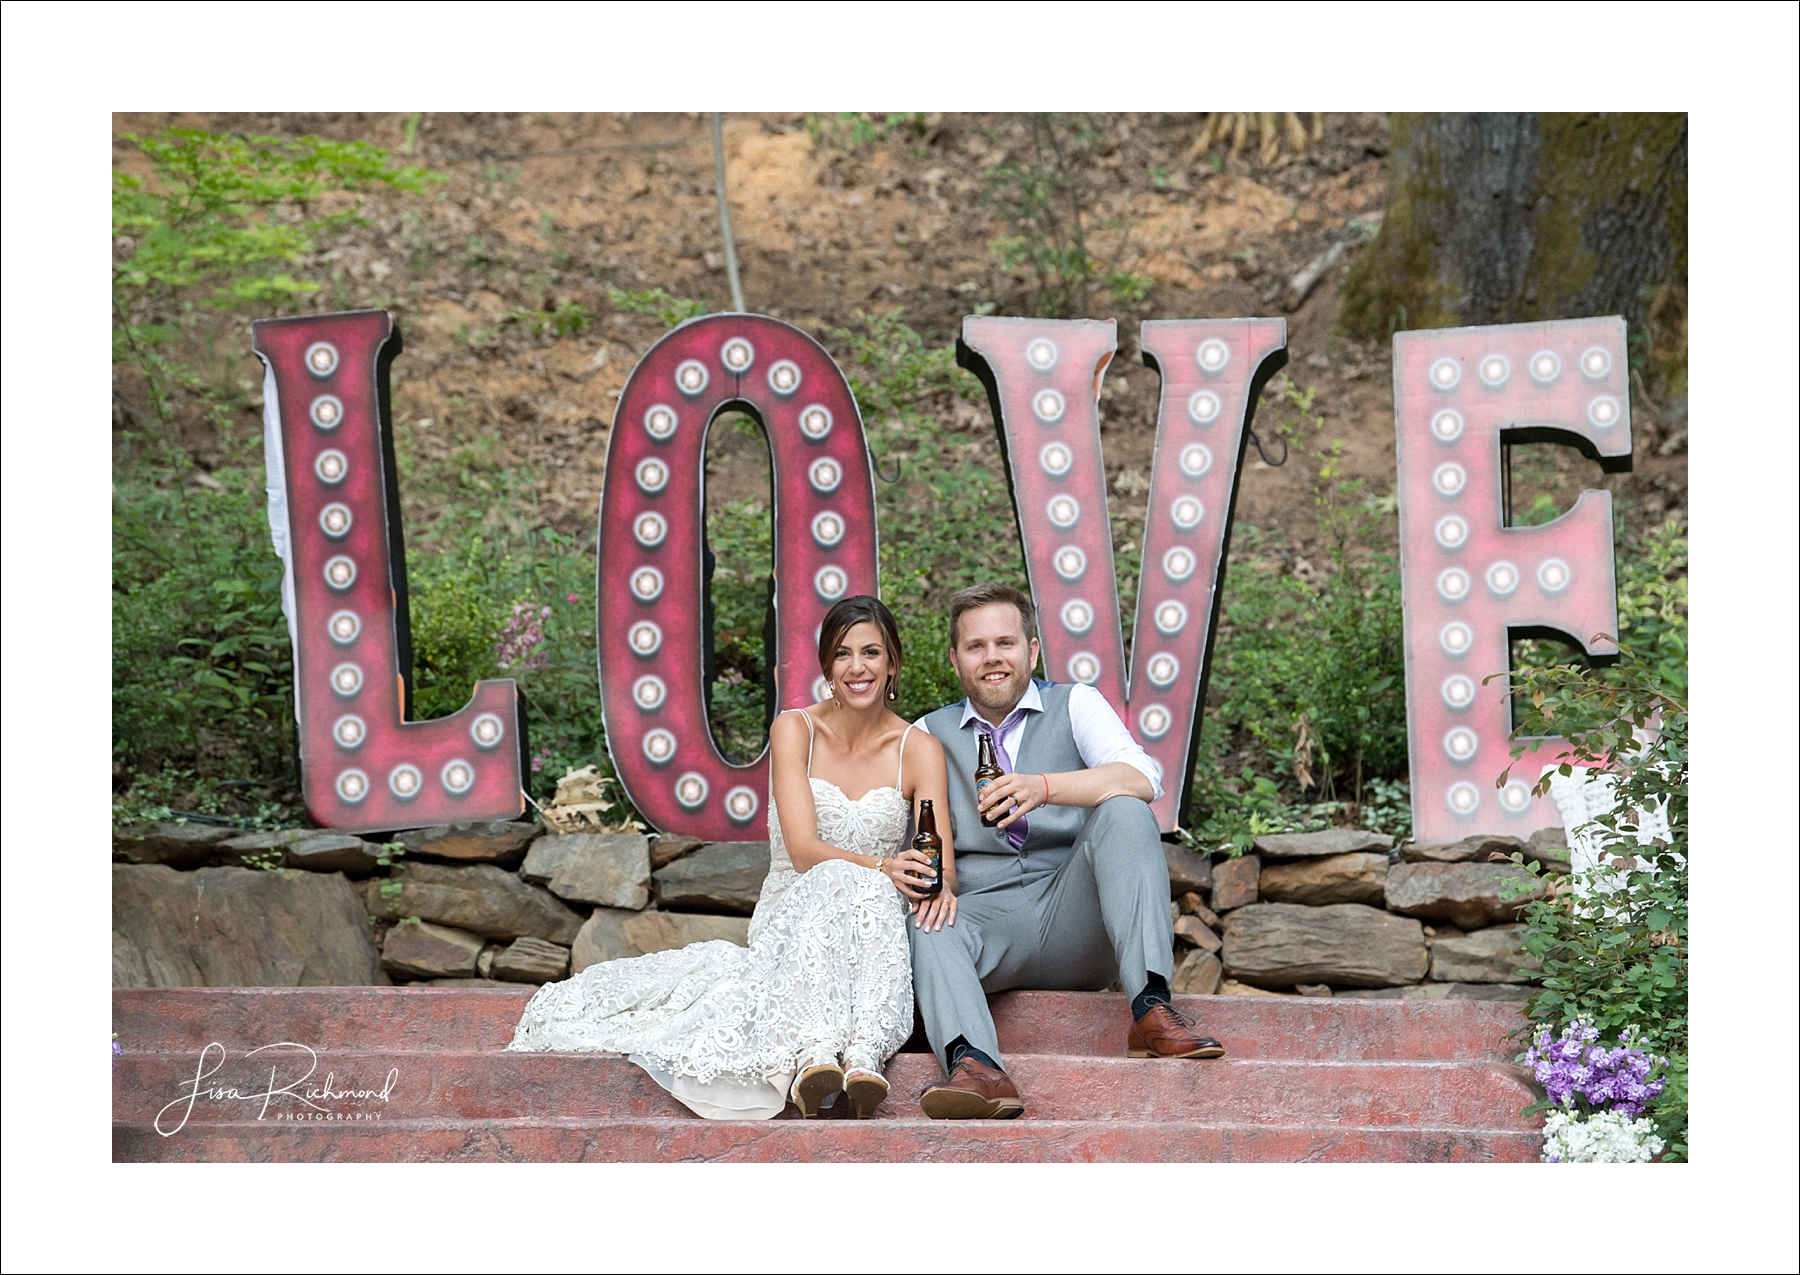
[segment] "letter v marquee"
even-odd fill
[[[1625,322],[1616,317],[1397,333],[1393,339],[1408,725],[1414,834],[1419,842],[1449,842],[1482,831],[1521,836],[1561,823],[1553,803],[1532,797],[1530,778],[1514,778],[1495,793],[1495,782],[1510,762],[1511,700],[1499,682],[1483,687],[1486,677],[1509,672],[1512,637],[1553,637],[1572,641],[1597,660],[1616,656],[1617,608],[1610,492],[1585,489],[1567,514],[1540,526],[1509,526],[1503,505],[1503,443],[1556,442],[1574,445],[1610,473],[1631,468]],[[1560,761],[1563,740],[1534,738],[1519,774]]]
[[[1250,421],[1262,385],[1286,363],[1285,322],[1279,319],[1146,321],[1140,331],[1144,362],[1159,372],[1162,386],[1133,637],[1133,662],[1127,680],[1099,426],[1098,390],[1117,345],[1115,322],[980,317],[964,319],[957,360],[985,382],[1003,444],[1039,623],[1044,668],[1051,678],[1095,685],[1121,714],[1162,773],[1165,794],[1153,807],[1164,832],[1185,820],[1238,477]]]
[[[254,322],[252,347],[265,364],[265,450],[269,476],[271,530],[287,570],[282,594],[292,640],[303,797],[309,814],[320,826],[358,832],[400,829],[452,822],[510,820],[524,813],[522,786],[526,717],[513,680],[479,681],[467,706],[446,718],[411,722],[411,656],[404,545],[388,405],[388,370],[402,343],[388,313],[372,310]]]
[[[722,757],[711,736],[702,677],[709,634],[703,626],[704,443],[712,419],[730,407],[758,416],[769,439],[773,468],[776,642],[766,656],[782,710],[824,697],[816,659],[819,627],[830,606],[845,596],[877,593],[877,544],[872,471],[861,419],[848,383],[825,349],[799,329],[762,315],[724,314],[694,319],[670,331],[642,357],[623,389],[609,439],[598,539],[598,650],[605,734],[616,772],[637,809],[657,828],[713,840],[741,839],[756,821],[769,786],[767,754],[742,767]]]

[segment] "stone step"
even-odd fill
[[[114,989],[114,1027],[125,1052],[192,1052],[215,1040],[236,1051],[284,1039],[331,1051],[365,1047],[396,1051],[502,1049],[533,989],[335,988]],[[1176,1002],[1208,1032],[1223,1041],[1231,1058],[1455,1060],[1511,1061],[1520,1046],[1505,1038],[1524,1023],[1516,1005],[1502,1002],[1334,1000],[1330,999],[1182,996]],[[1009,992],[990,998],[1003,1052],[1118,1057],[1124,1053],[1130,1013],[1126,997],[1107,993]],[[908,1048],[926,1048],[917,1037]]]
[[[278,1139],[297,1116],[380,1117],[382,1123],[416,1121],[697,1119],[627,1059],[611,1054],[403,1051],[320,1052],[283,1047],[251,1054],[125,1054],[115,1062],[114,1120],[129,1126],[171,1128],[185,1117],[188,1128],[263,1116],[262,1126]],[[1537,1125],[1518,1116],[1537,1096],[1515,1070],[1500,1064],[1467,1061],[1375,1062],[1239,1060],[1158,1060],[1013,1054],[1007,1060],[1029,1120],[1153,1122],[1371,1128],[1452,1127],[1528,1130]],[[893,1090],[877,1119],[922,1118],[915,1096],[943,1074],[930,1054],[900,1054],[887,1069]],[[832,1115],[850,1117],[849,1105],[840,1099]],[[202,1097],[189,1105],[197,1076]]]
[[[1324,1127],[1180,1122],[1081,1121],[937,1122],[923,1120],[714,1122],[691,1119],[452,1121],[386,1121],[362,1123],[237,1123],[191,1126],[166,1139],[146,1126],[114,1126],[114,1161],[383,1162],[743,1162],[1439,1162],[1536,1161],[1541,1136],[1513,1129]]]

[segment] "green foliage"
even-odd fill
[[[193,321],[195,306],[232,309],[253,303],[265,309],[280,308],[320,286],[294,277],[290,265],[315,249],[324,234],[360,220],[354,194],[380,187],[419,191],[438,177],[420,168],[392,168],[386,151],[363,142],[332,142],[310,136],[292,139],[211,133],[193,129],[165,128],[150,136],[126,135],[152,165],[150,181],[115,170],[113,188],[113,310],[114,362],[134,364],[144,375],[156,415],[166,428],[168,396],[177,385],[216,401],[204,379],[163,350]]]
[[[654,315],[667,327],[671,328],[685,321],[708,313],[707,305],[700,301],[673,297],[665,289],[629,290],[607,288],[609,299],[617,310],[628,313]]]
[[[486,556],[482,539],[478,535],[462,555],[445,559],[409,554],[410,613],[413,663],[413,718],[429,719],[453,714],[467,703],[476,681],[499,676],[494,642],[500,619],[482,565]]]
[[[1243,849],[1259,833],[1318,828],[1345,821],[1371,826],[1362,810],[1372,779],[1397,785],[1407,770],[1401,603],[1393,500],[1368,493],[1361,481],[1343,478],[1341,440],[1313,451],[1320,468],[1312,492],[1325,555],[1306,578],[1284,568],[1292,554],[1281,533],[1239,526],[1224,594],[1195,792],[1198,839]],[[1271,432],[1285,441],[1310,447],[1321,427],[1310,389],[1302,393],[1283,377],[1271,386],[1270,396],[1280,416]],[[1376,790],[1379,823],[1396,824],[1393,788]],[[1251,756],[1235,778],[1224,773],[1228,739]],[[1286,776],[1291,776],[1293,797],[1282,797],[1283,788]]]
[[[113,797],[113,822],[124,827],[164,822],[228,824],[250,829],[283,827],[292,822],[297,812],[292,807],[264,796],[274,786],[260,780],[222,779],[171,766],[136,776],[128,790]]]
[[[559,338],[574,335],[584,330],[590,325],[592,318],[581,302],[563,301],[550,311],[539,309],[517,309],[508,311],[501,316],[501,324],[512,323],[525,328],[535,336],[549,335]]]
[[[1683,524],[1672,520],[1619,547],[1617,587],[1621,639],[1628,640],[1643,661],[1651,666],[1659,683],[1685,695],[1687,684],[1687,540]]]
[[[1526,1004],[1529,1019],[1557,1030],[1578,1017],[1588,1017],[1608,1039],[1630,1026],[1641,1030],[1645,1047],[1668,1058],[1664,1092],[1648,1112],[1669,1146],[1668,1159],[1686,1159],[1688,1018],[1688,720],[1685,700],[1663,679],[1660,664],[1627,647],[1617,665],[1601,670],[1559,664],[1525,671],[1511,679],[1516,698],[1531,705],[1516,728],[1515,739],[1558,733],[1568,741],[1572,759],[1556,768],[1565,777],[1577,766],[1590,767],[1588,782],[1600,782],[1603,768],[1617,779],[1614,811],[1586,826],[1601,860],[1597,867],[1572,873],[1548,898],[1525,905],[1525,949],[1543,962],[1543,986]],[[1640,845],[1638,824],[1644,811],[1659,811],[1667,817],[1670,837]],[[1534,786],[1539,795],[1548,791],[1552,775],[1546,773]],[[1518,742],[1512,755],[1522,757],[1527,745]]]
[[[195,781],[293,776],[291,643],[280,605],[282,565],[272,552],[258,484],[244,468],[222,468],[202,486],[184,490],[177,475],[146,465],[115,481],[113,524],[113,735],[115,760],[126,773],[185,772]]]
[[[714,614],[714,679],[710,689],[710,722],[715,739],[726,756],[742,762],[759,755],[766,741],[768,673],[763,631],[771,600],[772,520],[769,506],[759,499],[728,503],[708,519],[707,543],[715,558],[712,586]]]
[[[114,173],[113,226],[126,255],[114,264],[114,292],[122,296],[174,295],[201,283],[214,285],[208,303],[233,309],[243,302],[278,303],[319,287],[293,278],[280,267],[313,249],[320,232],[357,220],[355,205],[326,211],[319,206],[328,193],[361,191],[381,186],[421,190],[434,176],[419,168],[390,169],[386,152],[365,142],[331,142],[310,136],[293,139],[215,134],[193,129],[167,128],[152,136],[125,135],[151,162],[157,178],[148,184],[124,172]]]
[[[1152,283],[1147,277],[1098,262],[1090,247],[1090,235],[1096,232],[1117,232],[1116,258],[1128,242],[1122,219],[1096,220],[1084,171],[1099,154],[1106,138],[1087,114],[1033,114],[1025,117],[1026,143],[986,170],[987,201],[1011,231],[989,245],[1003,269],[1027,272],[1033,281],[1030,304],[1038,315],[1063,318],[1087,316],[1096,286],[1108,292],[1113,306],[1135,306],[1147,298]]]
[[[925,116],[921,113],[838,112],[833,114],[808,114],[804,125],[814,141],[852,153],[870,142],[884,140],[898,132],[908,130],[920,136],[925,132]]]
[[[957,367],[950,346],[931,347],[895,312],[861,316],[861,330],[838,330],[845,370],[867,424],[870,447],[883,481],[876,482],[882,596],[896,616],[907,658],[895,711],[909,719],[962,696],[950,661],[946,606],[954,591],[985,579],[1027,584],[1011,499],[992,435],[969,437],[946,428],[958,401],[977,402],[985,397],[977,379]]]

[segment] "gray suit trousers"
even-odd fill
[[[1072,847],[1044,849],[1020,856],[972,855],[957,867],[963,886],[955,924],[929,933],[909,925],[915,992],[931,1047],[943,1061],[945,1047],[959,1036],[997,1061],[1002,1061],[985,994],[1014,989],[1102,990],[1117,978],[1130,996],[1142,992],[1150,971],[1171,979],[1173,962],[1167,865],[1155,816],[1141,799],[1115,796],[1090,812]]]

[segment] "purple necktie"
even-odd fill
[[[997,729],[978,718],[976,723],[979,729],[989,734],[993,741],[998,761],[1004,772],[1011,775],[1014,771],[1013,761],[1003,741],[1003,737],[1025,718],[1028,709],[1020,706]],[[1021,850],[1028,832],[1028,819],[1021,817],[1004,830],[1006,838],[1016,851]]]

